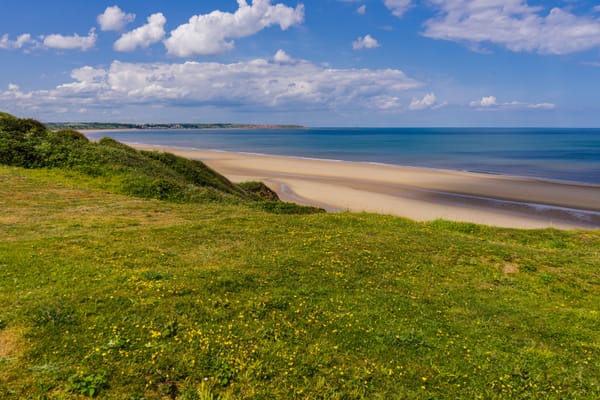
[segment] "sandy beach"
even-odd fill
[[[235,182],[254,180],[262,181],[275,190],[283,200],[322,207],[330,211],[370,212],[402,216],[419,221],[429,221],[437,219],[477,223],[495,226],[521,228],[600,229],[600,186],[465,172],[373,164],[309,159],[240,153],[182,149],[135,144],[136,149],[167,151],[187,158],[198,159]]]

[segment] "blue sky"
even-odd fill
[[[522,0],[271,0],[168,1],[164,0],[25,1],[4,3],[0,21],[0,110],[46,121],[91,121],[289,123],[313,126],[600,126],[600,2],[569,0],[544,1]]]

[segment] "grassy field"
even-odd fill
[[[600,399],[600,232],[520,231],[444,222],[416,223],[396,217],[365,214],[276,215],[248,204],[184,203],[132,197],[89,184],[90,176],[77,172],[0,166],[0,398],[60,399],[94,397],[112,399],[276,399],[464,399],[479,398]]]
[[[417,223],[395,217],[365,214],[323,214],[322,210],[280,202],[271,190],[258,183],[234,184],[201,163],[158,152],[140,152],[107,138],[94,144],[75,131],[51,131],[38,122],[0,113],[0,258],[0,399],[61,399],[95,397],[110,399],[409,399],[600,398],[600,232],[520,231],[445,222]]]

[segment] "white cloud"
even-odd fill
[[[438,108],[446,104],[445,103],[439,104],[436,97],[434,93],[428,93],[421,99],[413,98],[409,106],[409,110],[422,110],[430,108]]]
[[[31,34],[24,34],[20,35],[14,40],[10,40],[8,34],[4,34],[4,35],[0,37],[0,49],[19,49],[23,48],[26,44],[32,44],[34,45],[38,43],[31,38]]]
[[[205,15],[197,15],[190,18],[188,23],[181,25],[171,32],[170,36],[165,42],[169,55],[180,57],[187,57],[197,55],[214,55],[230,50],[234,47],[233,39],[251,36],[263,29],[278,24],[282,30],[286,30],[291,26],[302,23],[304,19],[304,5],[299,5],[294,9],[281,4],[271,5],[271,0],[253,0],[252,5],[248,5],[246,0],[238,0],[239,9],[234,13],[223,12],[217,10]]]
[[[122,11],[117,5],[110,7],[106,8],[103,14],[98,15],[97,21],[102,31],[122,31],[128,23],[133,22],[135,18],[135,14],[127,14]]]
[[[587,62],[583,62],[580,64],[587,66],[596,67],[600,67],[600,62],[594,61],[585,61]]]
[[[230,108],[238,110],[289,111],[325,110],[356,113],[368,110],[385,111],[399,106],[399,100],[408,91],[418,87],[420,83],[408,77],[401,70],[338,69],[322,67],[307,61],[295,59],[293,63],[279,63],[261,59],[229,64],[202,62],[136,64],[114,61],[107,70],[88,66],[74,70],[71,81],[49,90],[39,90],[27,93],[20,93],[18,99],[14,91],[0,91],[0,109],[14,110],[19,107],[24,110],[40,108],[50,111],[59,107],[74,110],[84,107],[88,110],[101,109],[122,109],[127,106],[170,106],[178,108],[182,106]]]
[[[20,101],[31,99],[33,95],[32,93],[25,93],[21,91],[19,86],[15,84],[9,82],[8,87],[8,91],[5,93],[9,93],[12,98],[17,101],[22,100]]]
[[[84,51],[93,48],[96,42],[97,36],[95,32],[95,28],[92,28],[89,32],[87,36],[79,36],[77,33],[72,36],[64,36],[60,34],[52,34],[44,37],[43,42],[44,46],[49,48],[64,49],[79,49]]]
[[[538,103],[534,104],[529,104],[528,103],[527,108],[535,109],[539,109],[546,110],[555,109],[555,104],[551,103]]]
[[[37,44],[37,41],[36,41],[32,39],[30,34],[22,34],[16,39],[15,44],[16,48],[20,48],[24,46],[26,44]]]
[[[377,40],[372,37],[368,34],[367,35],[363,37],[359,37],[357,40],[352,43],[352,48],[355,50],[366,49],[370,49],[380,47],[380,45]]]
[[[426,21],[423,35],[432,38],[468,43],[470,47],[477,49],[481,43],[492,43],[516,52],[532,52],[557,55],[583,51],[600,46],[600,19],[575,15],[563,9],[556,7],[547,12],[541,7],[531,6],[524,0],[431,0],[431,4],[439,10],[439,16]]]
[[[372,103],[373,107],[382,111],[399,111],[403,108],[399,97],[387,95],[383,95],[379,96],[373,98]]]
[[[79,68],[72,71],[71,76],[75,81],[70,83],[59,85],[57,89],[60,91],[63,90],[67,91],[73,94],[92,94],[102,89],[109,88],[104,79],[107,77],[107,70],[95,68],[88,66],[85,67]]]
[[[399,17],[403,16],[412,6],[412,0],[384,0],[385,6],[391,11],[394,16]]]
[[[106,71],[103,69],[99,69],[88,66],[84,66],[86,67],[79,68],[72,71],[71,77],[77,80],[77,81],[86,82],[101,81],[106,75]]]
[[[471,107],[491,107],[497,105],[497,100],[495,96],[485,96],[480,99],[481,100],[475,101],[471,101],[470,104]]]
[[[526,103],[518,101],[514,101],[501,103],[498,102],[496,96],[484,96],[479,100],[471,101],[469,105],[474,108],[481,110],[490,110],[513,109],[527,109],[550,110],[556,108],[555,104],[546,102],[542,103]]]
[[[286,63],[290,63],[294,61],[295,60],[284,51],[280,49],[279,49],[274,56],[273,60],[277,63],[282,63],[282,64]]]
[[[153,44],[158,42],[164,38],[165,34],[164,26],[166,22],[166,19],[162,13],[155,13],[147,18],[147,24],[144,25],[122,35],[114,44],[114,50],[125,52],[135,50],[137,47],[146,48]]]
[[[366,5],[361,5],[361,6],[357,8],[356,12],[361,15],[364,15],[366,12]]]

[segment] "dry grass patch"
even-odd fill
[[[503,267],[503,272],[506,274],[514,274],[518,273],[520,269],[519,265],[512,263],[506,263]]]
[[[25,345],[22,336],[22,331],[16,328],[7,328],[0,331],[0,359],[8,359],[18,357],[24,350]]]
[[[23,219],[19,216],[15,215],[0,215],[0,224],[16,224],[21,222],[22,220]]]

